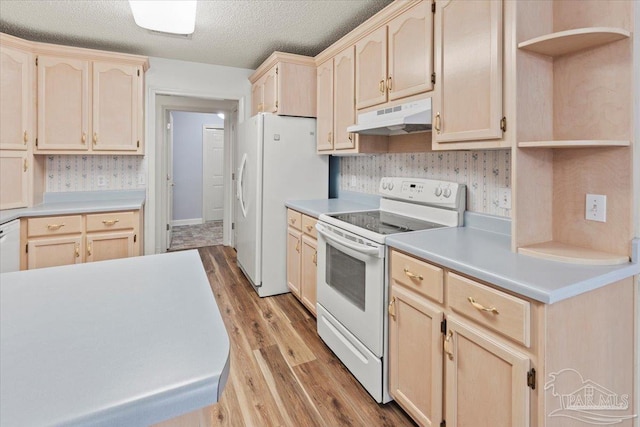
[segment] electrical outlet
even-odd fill
[[[585,212],[585,216],[586,220],[596,221],[601,222],[606,222],[606,195],[587,194],[586,197]]]
[[[350,184],[351,187],[356,187],[357,183],[356,179],[356,175],[351,175]]]
[[[98,175],[97,178],[97,186],[99,187],[103,187],[107,185],[106,180],[106,176],[104,175]]]
[[[499,189],[499,207],[505,209],[511,209],[512,204],[511,201],[511,188],[501,187]]]

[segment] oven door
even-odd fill
[[[318,267],[317,302],[373,353],[378,357],[382,357],[383,347],[384,263],[385,250],[384,246],[334,226],[319,222],[316,227],[318,231]]]

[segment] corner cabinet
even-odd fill
[[[433,16],[431,2],[421,1],[356,43],[355,48],[356,80],[356,108],[361,109],[429,91],[433,88],[431,76],[433,71]]]
[[[249,78],[252,85],[251,116],[261,112],[265,112],[289,116],[316,117],[316,70],[314,58],[279,52],[274,52]]]
[[[38,138],[36,144],[36,154],[70,154],[74,153],[115,154],[143,154],[142,138],[143,132],[143,66],[117,62],[95,61],[59,56],[38,55],[37,60],[38,92]]]
[[[287,213],[287,283],[291,291],[314,316],[316,315],[317,256],[317,236],[315,227],[317,219],[288,208]]]
[[[0,209],[9,209],[25,207],[29,205],[29,189],[31,161],[32,157],[28,151],[0,150]]]
[[[435,75],[436,82],[432,100],[433,122],[433,141],[434,149],[465,148],[462,144],[458,146],[448,146],[447,143],[466,141],[498,140],[502,138],[506,125],[503,112],[503,2],[499,0],[480,0],[471,2],[459,0],[436,1],[434,41]],[[466,148],[484,148],[481,144]],[[493,146],[485,144],[486,149]]]
[[[140,238],[142,215],[138,210],[117,212],[29,218],[25,218],[21,220],[23,254],[21,262],[21,269],[32,269],[106,260],[137,256],[141,254],[141,245]]]

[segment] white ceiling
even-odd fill
[[[314,56],[391,2],[389,0],[198,0],[196,27],[191,39],[154,34],[136,26],[127,0],[0,0],[0,31],[30,40],[121,52],[254,69],[275,50]]]

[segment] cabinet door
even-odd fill
[[[278,65],[277,65],[267,72],[264,78],[263,89],[263,107],[262,111],[267,112],[274,113],[278,112]]]
[[[432,90],[431,75],[433,71],[433,15],[430,2],[423,1],[400,15],[389,23],[388,30],[389,67],[387,85],[389,96],[389,101],[421,93]]]
[[[90,135],[90,109],[89,62],[75,59],[39,56],[37,69],[38,81],[38,144],[36,151],[61,150],[84,151],[88,150]]]
[[[31,128],[32,100],[32,55],[28,52],[0,45],[0,149],[27,150],[27,144],[33,137],[33,132]]]
[[[386,81],[387,77],[387,27],[383,26],[358,42],[355,47],[356,51],[356,108],[359,109],[383,103],[387,101]]]
[[[260,80],[252,85],[252,93],[251,116],[255,115],[262,111],[263,101],[263,85]]]
[[[301,268],[301,277],[300,290],[301,300],[306,307],[315,315],[316,313],[317,291],[316,293],[317,283],[317,241],[309,236],[303,236],[302,239]]]
[[[347,131],[347,127],[355,124],[356,120],[355,95],[355,49],[353,46],[336,55],[334,59],[335,69],[334,92],[334,145],[336,150],[341,149],[351,149],[355,147],[355,135]]]
[[[436,3],[437,7],[435,18],[435,53],[436,87],[433,99],[433,136],[436,142],[445,142],[490,139],[498,139],[502,137],[500,123],[503,116],[502,101],[502,0],[480,0],[474,1],[450,0]]]
[[[302,233],[292,227],[288,227],[287,236],[287,284],[291,291],[295,296],[300,297],[301,264],[301,239]]]
[[[445,342],[446,400],[446,424],[463,427],[470,426],[489,426],[496,427],[529,426],[529,414],[530,396],[526,381],[530,361],[527,356],[518,352],[504,341],[494,339],[487,334],[466,325],[450,315],[447,320],[447,337]]]
[[[443,375],[442,368],[442,335],[440,331],[440,325],[443,318],[443,311],[436,306],[429,303],[422,297],[399,286],[391,286],[389,313],[389,390],[394,399],[422,426],[438,426],[442,420]]]
[[[103,62],[93,62],[93,119],[92,150],[97,151],[123,151],[134,152],[138,150],[140,146],[142,118],[142,100],[141,67]]]
[[[130,257],[134,256],[134,241],[135,235],[133,231],[126,231],[122,232],[113,232],[94,234],[88,234],[86,238],[86,261],[91,262]]]
[[[80,235],[73,236],[50,238],[31,239],[28,241],[27,268],[32,269],[75,264],[82,263],[82,239]]]
[[[334,61],[331,59],[318,66],[317,71],[317,151],[328,151],[333,149],[333,116],[334,100],[333,83],[334,79],[333,72],[333,67]]]
[[[29,193],[30,161],[31,157],[26,151],[10,151],[2,150],[0,153],[0,209],[9,209],[29,206]]]

